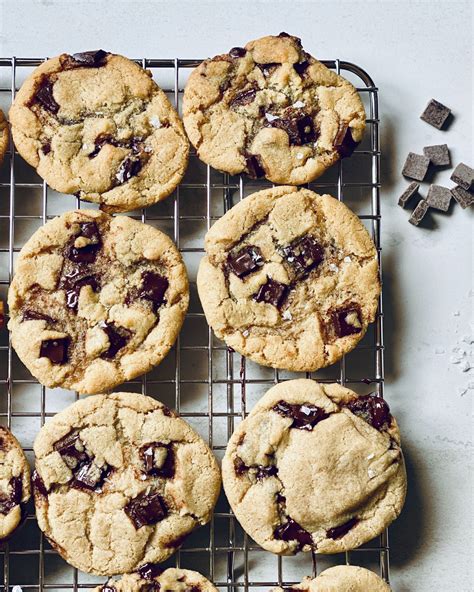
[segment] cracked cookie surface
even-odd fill
[[[318,577],[312,579],[308,577],[304,578],[300,584],[294,585],[289,589],[284,589],[280,587],[273,588],[271,592],[282,592],[285,590],[290,590],[306,592],[391,592],[391,587],[372,571],[361,567],[349,565],[343,565],[330,568],[320,573]]]
[[[360,220],[345,205],[328,195],[321,196],[309,190],[282,186],[254,193],[236,205],[213,225],[205,239],[206,256],[201,260],[197,281],[199,294],[207,320],[217,336],[238,352],[263,365],[295,371],[312,371],[333,363],[352,350],[364,335],[370,322],[374,322],[380,290],[378,266],[375,247]]]
[[[365,129],[365,111],[359,95],[353,85],[304,51],[299,38],[282,33],[278,36],[269,36],[250,42],[243,48],[235,47],[228,53],[204,61],[192,73],[186,85],[183,102],[183,119],[186,131],[201,160],[217,169],[233,174],[245,172],[253,178],[264,177],[275,183],[299,185],[314,180],[339,159],[350,155],[361,140]]]
[[[208,446],[189,425],[156,400],[135,393],[115,393],[108,395],[93,395],[77,402],[55,416],[42,428],[35,441],[36,471],[33,480],[36,511],[39,525],[52,544],[67,562],[84,571],[102,575],[111,575],[135,571],[147,564],[163,561],[177,550],[191,531],[209,521],[220,490],[220,473],[217,463]]]
[[[35,69],[18,92],[10,112],[13,139],[20,154],[52,188],[60,192],[76,195],[82,199],[98,203],[105,212],[126,211],[149,206],[169,195],[181,180],[187,166],[189,145],[181,120],[165,94],[151,78],[151,73],[125,57],[98,50],[74,55],[63,54],[48,60]]]
[[[0,165],[3,160],[9,144],[9,133],[8,124],[5,118],[2,110],[0,108]]]
[[[403,506],[406,492],[406,477],[398,427],[385,401],[374,394],[361,396],[337,384],[321,384],[308,379],[297,379],[278,384],[268,391],[234,432],[228,444],[222,466],[224,489],[234,513],[245,531],[266,550],[283,555],[314,550],[320,553],[337,553],[355,548],[379,535],[399,514]]]
[[[170,238],[155,228],[124,216],[113,217],[105,213],[89,210],[76,210],[53,219],[36,231],[20,252],[8,298],[10,317],[9,325],[13,346],[22,361],[40,382],[49,387],[59,386],[84,393],[102,392],[148,371],[161,362],[176,340],[187,310],[189,298],[186,270],[178,250]]]
[[[117,580],[111,579],[103,586],[96,587],[93,592],[207,592],[218,592],[213,584],[202,575],[197,572],[185,569],[175,568],[169,568],[163,571],[157,564],[148,564],[139,569],[139,573],[126,574]]]
[[[6,427],[0,425],[0,541],[8,539],[25,518],[25,506],[31,496],[30,483],[30,471],[28,462],[18,441]]]

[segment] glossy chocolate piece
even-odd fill
[[[273,408],[274,411],[285,417],[294,418],[290,428],[292,428],[311,431],[319,422],[329,417],[329,414],[323,409],[311,404],[291,404],[285,401],[281,400]]]
[[[79,234],[75,236],[69,249],[68,258],[75,263],[84,264],[93,263],[101,246],[101,236],[97,224],[94,222],[84,222],[79,224],[80,228]],[[74,244],[75,240],[80,237],[86,237],[91,242],[83,247],[75,247]]]
[[[54,114],[57,114],[59,110],[59,105],[54,98],[53,93],[53,83],[47,77],[43,77],[40,87],[36,93],[35,97],[36,101],[42,105],[46,110]]]
[[[43,340],[40,346],[40,357],[48,357],[53,364],[62,364],[68,361],[68,357],[69,337],[62,338]]]
[[[300,238],[293,242],[288,246],[283,248],[284,255],[287,261],[297,274],[299,278],[308,274],[324,260],[324,247],[313,237],[308,235]]]
[[[135,528],[138,529],[143,526],[156,524],[165,518],[167,514],[167,508],[163,499],[158,493],[150,494],[142,493],[133,499],[125,506],[124,511],[133,523]]]
[[[109,474],[111,470],[107,465],[100,467],[94,464],[92,460],[89,460],[78,467],[74,472],[74,479],[72,485],[79,489],[96,490],[101,487],[105,479]]]
[[[339,129],[334,142],[334,146],[342,159],[349,156],[353,153],[359,142],[355,142],[352,135],[350,127],[342,125]]]
[[[275,476],[278,474],[278,468],[274,465],[269,465],[265,466],[261,465],[253,465],[249,466],[244,463],[242,459],[237,455],[234,460],[234,469],[237,475],[241,476],[242,475],[249,472],[250,470],[254,471],[257,480],[262,480],[268,477]]]
[[[281,306],[285,298],[288,289],[287,285],[280,283],[270,278],[268,278],[266,283],[260,287],[258,292],[254,297],[257,302],[262,302],[270,304],[278,308]]]
[[[300,76],[304,74],[309,66],[310,65],[309,61],[305,60],[302,61],[297,63],[292,64],[295,70]]]
[[[275,539],[282,540],[288,542],[295,540],[298,542],[298,548],[301,549],[306,545],[313,546],[313,540],[311,534],[308,532],[290,517],[288,517],[287,522],[282,524],[274,530],[274,535]]]
[[[100,67],[105,65],[107,55],[110,55],[105,50],[100,49],[98,50],[88,51],[84,52],[76,53],[69,56],[73,61],[77,63],[78,67]]]
[[[104,321],[100,321],[99,326],[107,335],[109,342],[109,346],[107,350],[101,354],[101,358],[106,359],[111,359],[129,342],[132,333],[123,327],[119,327],[112,323],[108,323]]]
[[[116,178],[120,185],[128,181],[132,178],[137,175],[142,168],[142,163],[139,158],[127,156],[122,162],[116,174]]]
[[[12,477],[9,482],[10,491],[8,495],[2,495],[0,498],[0,513],[5,515],[9,513],[13,508],[21,503],[23,486],[21,477]]]
[[[75,267],[63,276],[58,286],[66,291],[66,306],[73,310],[77,310],[78,307],[80,291],[83,286],[90,285],[95,293],[99,288],[99,283],[96,276],[92,275],[88,275],[79,267]]]
[[[246,246],[239,250],[238,252],[229,254],[227,260],[227,266],[234,274],[241,278],[257,270],[265,263],[260,249],[255,246]]]
[[[360,333],[362,330],[362,324],[360,308],[358,305],[350,304],[347,307],[337,310],[332,313],[332,320],[336,336],[340,338],[351,335]],[[353,324],[349,321],[354,317],[356,318],[355,324]]]
[[[138,572],[143,579],[152,580],[156,577],[163,573],[163,568],[159,564],[153,563],[146,563],[138,569]]]
[[[261,157],[258,155],[254,155],[248,154],[246,157],[246,170],[248,175],[253,179],[261,178],[265,176],[265,170],[262,163]]]
[[[59,452],[59,453],[70,469],[76,468],[79,464],[90,460],[89,455],[85,452],[85,448],[77,430],[73,430],[54,443],[53,447],[55,451]]]
[[[257,88],[251,88],[241,92],[235,95],[231,102],[231,106],[238,106],[247,105],[251,103],[255,100],[256,96]]]
[[[244,57],[245,56],[247,52],[244,48],[240,47],[234,47],[230,49],[229,54],[231,57],[236,58]]]
[[[298,145],[298,146],[313,142],[317,139],[317,134],[314,128],[313,120],[309,115],[305,115],[301,110],[291,108],[286,110],[285,116],[277,119],[273,119],[264,125],[281,129],[287,133],[290,145]]]
[[[140,457],[143,462],[143,469],[146,475],[151,475],[166,478],[173,478],[175,473],[175,457],[172,443],[166,444],[155,442],[142,446],[140,449]],[[157,449],[166,450],[166,458],[161,466],[157,466],[155,462],[155,453]]]
[[[343,524],[329,529],[326,534],[328,538],[335,540],[339,539],[346,535],[358,522],[358,518],[352,518],[347,522]]]
[[[142,284],[138,296],[141,298],[149,300],[153,303],[155,311],[165,302],[164,296],[169,285],[169,282],[167,278],[151,271],[146,271],[142,273]]]
[[[360,417],[373,426],[375,429],[380,430],[391,425],[392,419],[389,406],[383,398],[375,393],[369,394],[355,398],[345,405],[351,412]]]
[[[277,67],[281,65],[282,64],[274,62],[272,63],[256,63],[257,67],[261,70],[264,76],[266,77],[270,76],[274,72]]]

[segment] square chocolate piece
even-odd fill
[[[419,183],[413,182],[412,181],[403,194],[399,197],[398,204],[400,207],[404,208],[406,207],[407,203],[417,192],[419,188]]]
[[[408,155],[401,173],[406,177],[419,181],[423,181],[424,177],[425,177],[430,163],[430,159],[425,156],[410,152]]]
[[[424,217],[428,210],[429,206],[426,200],[421,199],[409,219],[410,223],[416,226],[418,226]]]
[[[434,208],[445,212],[448,211],[452,197],[451,191],[446,187],[432,184],[429,188],[426,200],[429,206]]]
[[[451,110],[436,100],[432,99],[427,106],[419,118],[438,129],[441,129],[449,116],[451,112]]]
[[[459,186],[457,186],[453,188],[452,187],[451,192],[454,198],[459,204],[463,208],[461,209],[466,209],[474,204],[474,193],[467,191]]]
[[[451,160],[449,150],[447,144],[440,145],[427,146],[423,148],[423,152],[425,156],[429,158],[431,162],[434,166],[447,166],[451,165]]]
[[[461,163],[456,166],[450,178],[453,181],[464,189],[467,190],[474,189],[474,169],[468,166],[463,163]]]

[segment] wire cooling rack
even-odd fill
[[[186,177],[172,196],[150,208],[129,214],[164,231],[173,238],[183,255],[190,277],[191,300],[189,312],[176,345],[159,367],[140,379],[121,386],[118,390],[130,390],[154,396],[175,409],[207,440],[218,458],[222,457],[227,442],[235,427],[271,385],[299,375],[260,367],[237,354],[215,339],[206,323],[197,295],[195,281],[198,262],[202,255],[205,231],[230,207],[250,193],[270,185],[265,182],[224,174],[203,165],[192,152]],[[347,562],[376,570],[387,582],[389,578],[389,550],[387,533],[359,549],[345,554],[329,556],[308,553],[281,558],[262,550],[241,530],[222,493],[211,523],[192,534],[181,549],[165,565],[196,569],[215,582],[222,590],[254,590],[276,586],[289,586],[332,565]],[[329,59],[324,64],[349,79],[358,88],[368,113],[366,136],[351,158],[342,161],[309,187],[320,193],[329,193],[346,202],[359,216],[370,232],[376,245],[380,264],[380,168],[378,90],[367,73],[353,63]],[[0,169],[0,299],[5,301],[17,254],[24,243],[39,226],[55,216],[76,207],[95,208],[93,204],[81,202],[73,196],[59,195],[47,186],[13,149],[13,145]],[[38,384],[18,360],[4,328],[0,333],[0,422],[9,426],[21,442],[29,458],[33,462],[32,444],[39,429],[47,419],[74,401],[78,395],[59,389],[50,390]],[[31,503],[25,525],[0,551],[4,577],[0,588],[7,592],[16,585],[25,590],[89,588],[105,581],[69,567],[50,546],[37,526]],[[382,302],[380,298],[378,317],[356,350],[331,367],[306,376],[325,382],[338,382],[361,393],[373,391],[383,395],[384,375]],[[150,70],[179,110],[184,84],[191,70],[201,60],[175,59],[144,59],[136,61]],[[33,68],[43,62],[42,58],[2,58],[0,62],[0,107],[7,112],[18,88]]]

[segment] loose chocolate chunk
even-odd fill
[[[287,261],[295,270],[298,276],[303,276],[307,274],[321,263],[324,257],[324,248],[318,243],[314,237],[308,235],[300,238],[292,242],[289,246],[282,248]]]
[[[59,288],[66,290],[66,306],[71,309],[77,310],[79,299],[80,291],[82,287],[88,285],[92,288],[96,293],[99,287],[99,283],[96,276],[92,275],[88,275],[79,267],[75,267],[61,278],[59,284]]]
[[[288,517],[287,522],[281,525],[275,529],[274,534],[275,539],[281,540],[289,542],[295,540],[299,543],[299,550],[306,545],[313,546],[313,540],[311,534],[304,529],[296,522],[292,518]]]
[[[304,61],[292,64],[295,70],[300,76],[303,75],[309,66],[310,65],[309,61],[305,60]]]
[[[335,540],[341,538],[347,534],[358,522],[358,518],[352,518],[347,522],[341,525],[329,529],[326,534],[328,538]]]
[[[254,299],[258,302],[262,302],[267,303],[279,308],[283,302],[287,293],[288,287],[287,285],[278,282],[270,278],[267,278],[267,281],[264,285],[260,286],[259,290],[255,296],[254,294]]]
[[[235,58],[239,58],[245,56],[247,52],[244,48],[240,47],[234,47],[230,49],[229,54],[231,57]]]
[[[362,330],[361,314],[359,306],[351,303],[342,309],[338,309],[332,313],[332,322],[337,337],[344,337],[346,336],[360,333]]]
[[[153,442],[145,445],[140,448],[140,457],[143,461],[144,471],[147,475],[151,475],[170,479],[174,477],[175,471],[175,457],[172,443],[166,444]],[[161,464],[157,464],[157,460],[156,456],[161,454],[159,452],[167,454]]]
[[[452,197],[451,191],[446,187],[441,186],[432,184],[429,188],[426,200],[429,206],[434,208],[445,212],[449,210],[449,208]]]
[[[281,399],[273,408],[274,411],[285,417],[289,417],[293,418],[293,422],[290,427],[298,429],[311,431],[319,422],[329,417],[329,414],[323,409],[308,403],[301,404],[291,404]]]
[[[48,357],[53,364],[62,364],[66,362],[68,358],[69,337],[62,338],[43,340],[40,346],[40,357]]]
[[[101,354],[101,358],[106,359],[112,359],[117,353],[117,352],[125,346],[131,337],[131,332],[126,329],[104,321],[100,321],[99,326],[107,335],[109,342],[109,346],[107,350]]]
[[[421,199],[412,213],[408,221],[413,225],[418,226],[428,211],[429,205],[425,199]]]
[[[433,99],[427,104],[427,106],[419,118],[438,129],[441,129],[445,123],[451,112],[449,108],[445,106],[441,103]]]
[[[142,167],[142,161],[138,158],[134,158],[127,156],[122,162],[117,173],[116,174],[116,178],[121,185],[126,182],[138,174]]]
[[[474,169],[468,166],[463,163],[461,163],[456,166],[450,178],[454,182],[465,190],[469,190],[473,188],[474,184]]]
[[[106,465],[102,467],[98,467],[91,459],[83,464],[81,464],[74,472],[74,480],[72,484],[75,488],[93,490],[99,488],[103,483],[105,479],[110,472],[111,468]]]
[[[41,148],[43,153],[44,154],[46,155],[50,153],[51,151],[51,145],[48,141],[47,143],[44,143]]]
[[[32,476],[32,483],[35,490],[36,491],[44,497],[48,497],[48,492],[44,483],[38,472],[35,469]]]
[[[274,119],[267,121],[266,126],[274,127],[284,130],[288,135],[290,145],[302,145],[313,142],[317,139],[317,135],[315,131],[312,118],[310,116],[303,113],[298,109],[289,108],[285,112],[285,116],[280,118]]]
[[[345,405],[350,411],[372,425],[375,429],[380,430],[390,425],[392,420],[390,409],[386,401],[380,396],[375,393],[370,393],[372,394],[357,397]]]
[[[45,76],[42,80],[40,87],[35,96],[36,101],[40,103],[46,110],[56,115],[59,110],[59,105],[54,98],[53,93],[53,83]]]
[[[141,493],[127,504],[124,509],[125,512],[137,530],[143,526],[156,524],[165,518],[167,514],[167,508],[163,499],[158,493],[151,494]]]
[[[64,461],[71,469],[76,468],[79,464],[90,460],[85,450],[84,444],[80,438],[78,431],[73,430],[54,443],[53,447],[55,451],[59,452]]]
[[[242,247],[237,253],[229,253],[227,260],[227,265],[232,272],[240,278],[245,276],[261,267],[264,263],[263,257],[259,248],[255,246]]]
[[[165,302],[164,297],[169,285],[168,279],[156,273],[149,271],[142,272],[142,285],[138,294],[141,298],[152,301],[156,310]]]
[[[99,49],[100,50],[89,51],[78,53],[72,54],[72,56],[68,56],[74,61],[77,62],[78,66],[87,67],[99,67],[104,66],[106,61],[105,59],[109,54],[105,50]]]
[[[429,158],[431,162],[434,166],[447,166],[451,164],[451,160],[449,150],[447,144],[440,145],[427,146],[423,148],[423,152],[425,156]]]
[[[231,107],[238,106],[247,105],[251,103],[255,100],[257,89],[255,88],[250,88],[249,90],[243,91],[235,95],[235,96],[231,101]]]
[[[457,186],[453,188],[452,187],[451,192],[454,198],[459,204],[463,210],[474,204],[474,193],[466,190],[459,186]]]
[[[398,204],[400,207],[405,208],[405,207],[410,199],[418,192],[419,187],[419,183],[413,182],[409,184],[409,185],[402,195],[399,197]]]
[[[274,63],[256,63],[257,67],[261,70],[264,76],[267,77],[271,75],[275,70],[275,69],[282,64],[278,63],[272,62]]]
[[[138,572],[143,579],[153,580],[154,578],[158,576],[163,572],[163,568],[159,564],[151,563],[146,563],[138,569]]]
[[[352,154],[359,143],[354,141],[352,134],[351,128],[346,125],[341,125],[336,136],[334,140],[334,146],[341,158],[345,158],[350,156]]]
[[[254,155],[248,154],[246,157],[246,166],[247,174],[253,179],[261,178],[265,176],[265,171],[260,155]]]
[[[39,320],[45,321],[49,324],[53,325],[56,321],[52,318],[46,314],[40,313],[31,309],[25,309],[22,313],[22,321]]]

